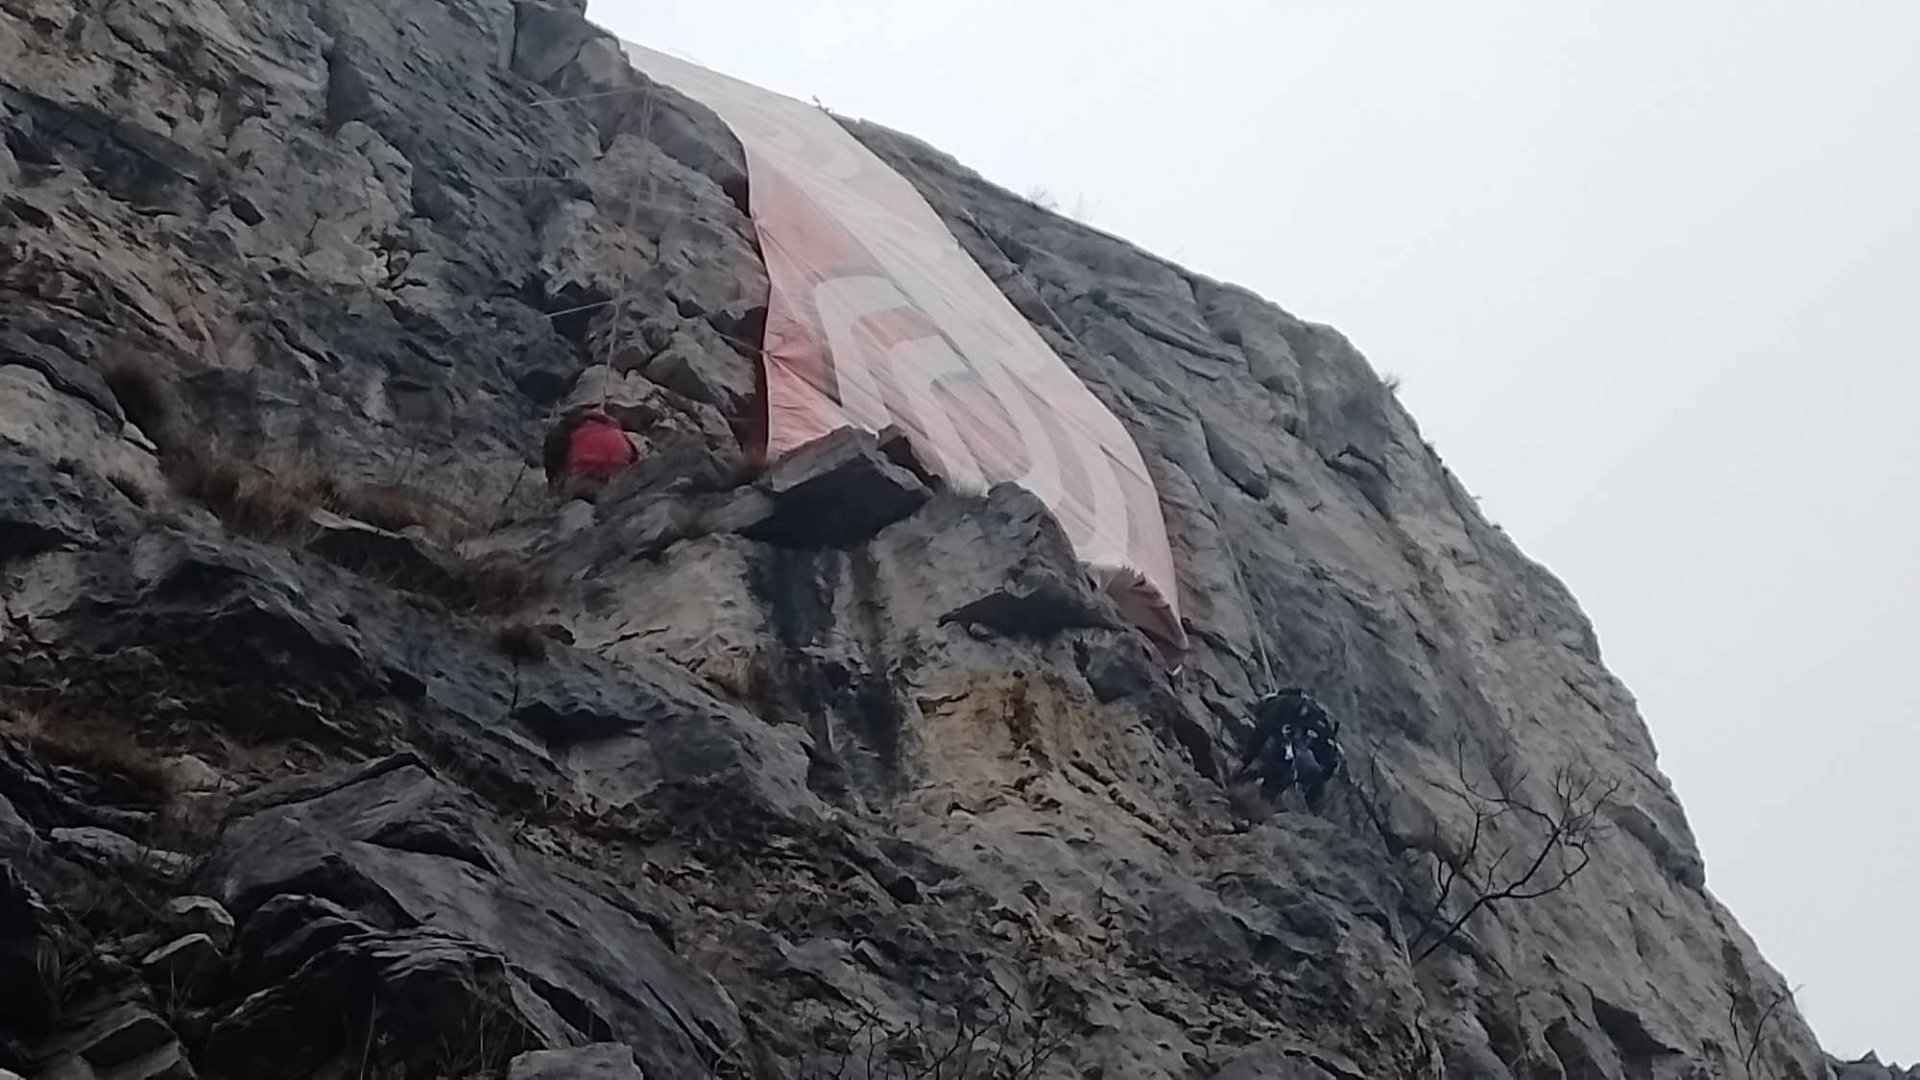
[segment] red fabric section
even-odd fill
[[[1013,307],[956,241],[916,188],[853,138],[824,111],[629,43],[628,56],[644,72],[714,110],[740,140],[749,164],[751,212],[771,283],[764,348],[768,462],[843,427],[904,429],[919,460],[958,491],[978,495],[996,483],[1014,482],[1039,495],[1060,522],[1083,563],[1136,621],[1175,650],[1185,646],[1175,572],[1157,492],[1127,430]]]
[[[569,473],[577,475],[605,475],[620,471],[634,461],[635,451],[617,420],[603,414],[588,414],[580,419],[569,436],[566,468]]]

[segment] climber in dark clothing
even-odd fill
[[[1329,718],[1327,727],[1316,728],[1312,727],[1297,730],[1293,752],[1294,772],[1297,782],[1301,785],[1309,808],[1317,807],[1326,787],[1344,768],[1343,753],[1336,739],[1337,724]]]
[[[1257,771],[1261,778],[1262,794],[1274,801],[1296,782],[1302,787],[1310,807],[1317,804],[1328,782],[1341,770],[1343,758],[1337,742],[1338,724],[1323,706],[1302,688],[1290,687],[1264,697],[1256,707],[1254,733],[1242,757],[1239,776]]]

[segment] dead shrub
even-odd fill
[[[550,640],[540,629],[524,622],[515,622],[501,626],[495,633],[495,644],[501,653],[518,663],[544,661],[547,657]]]
[[[302,532],[313,509],[327,509],[397,533],[418,527],[441,542],[456,542],[469,532],[459,515],[428,493],[400,484],[347,484],[311,460],[282,461],[268,468],[244,459],[192,431],[184,404],[153,363],[125,355],[106,364],[102,374],[125,414],[161,447],[163,468],[173,489],[204,506],[237,531],[265,539],[289,539],[288,532]],[[114,483],[138,505],[146,506],[146,493],[115,477]]]
[[[163,456],[163,469],[169,482],[180,495],[202,505],[224,520],[232,516],[236,501],[248,476],[246,465],[207,444],[189,444],[169,449]]]
[[[57,1023],[83,1017],[90,1006],[96,1008],[101,994],[124,979],[101,961],[108,942],[152,925],[163,901],[152,885],[136,874],[85,877],[54,892],[61,932],[46,936],[35,960],[53,1020]]]
[[[1433,899],[1416,929],[1408,935],[1408,950],[1415,965],[1456,942],[1471,919],[1486,908],[1539,900],[1565,888],[1590,865],[1594,846],[1606,833],[1605,813],[1616,801],[1622,782],[1605,778],[1583,760],[1562,766],[1552,773],[1548,798],[1532,800],[1522,792],[1528,777],[1511,762],[1497,759],[1488,769],[1498,785],[1491,792],[1477,788],[1469,778],[1464,739],[1456,743],[1455,779],[1435,785],[1459,798],[1473,819],[1469,833],[1462,840],[1440,836],[1438,825],[1421,846],[1432,858]],[[1497,831],[1514,825],[1530,829],[1516,860],[1513,844],[1503,842],[1495,852]]]
[[[238,531],[265,539],[287,539],[290,534],[304,531],[308,517],[317,509],[329,510],[395,533],[417,528],[442,543],[457,540],[466,531],[459,517],[429,493],[399,485],[349,484],[311,462],[293,461],[266,468],[241,460],[213,442],[183,442],[167,453],[163,464],[171,485],[182,495],[201,504]]]
[[[470,532],[463,521],[432,496],[417,489],[395,484],[348,486],[338,492],[329,508],[388,531],[401,532],[417,528],[441,542],[455,542]]]
[[[164,448],[174,432],[176,420],[181,412],[179,400],[173,388],[159,373],[151,361],[142,361],[130,356],[123,356],[107,362],[102,371],[104,380],[126,417],[158,445]]]
[[[170,780],[156,755],[140,745],[130,725],[106,718],[26,712],[0,711],[0,723],[37,755],[48,762],[78,768],[118,784],[130,798],[143,803],[160,804],[170,796]]]
[[[458,609],[480,612],[501,613],[517,609],[545,594],[549,586],[545,578],[519,558],[503,553],[456,560],[447,567],[445,591],[441,598]]]
[[[281,474],[256,473],[243,480],[228,514],[222,515],[237,531],[263,538],[297,539],[309,526],[309,520],[314,510],[327,507],[334,497],[336,486],[330,477],[306,473]]]
[[[347,484],[312,463],[295,461],[269,470],[239,459],[213,442],[181,439],[163,458],[163,469],[177,493],[205,507],[236,533],[294,546],[310,538],[312,513],[322,508],[392,532],[416,531],[426,540],[450,545],[468,531],[462,519],[431,494],[401,485]],[[522,560],[502,553],[470,557],[442,553],[432,556],[433,567],[377,565],[356,566],[351,569],[402,590],[436,598],[456,610],[498,614],[516,609],[546,592],[547,581]]]
[[[967,1003],[942,1015],[923,1016],[902,1026],[889,1028],[873,1012],[862,1012],[850,1030],[829,1022],[814,1031],[815,1051],[801,1066],[802,1080],[886,1080],[895,1076],[915,1080],[1035,1080],[1072,1038],[1072,1021],[1064,992],[1050,975],[1042,978],[1041,993],[1031,1008],[1023,1008],[1014,996],[995,986],[997,1001]]]

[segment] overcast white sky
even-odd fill
[[[1420,3],[1402,2],[907,2],[594,0],[590,15],[622,36],[922,137],[1014,190],[1045,187],[1105,229],[1346,332],[1381,371],[1403,377],[1402,401],[1492,515],[1574,590],[1597,625],[1609,664],[1634,689],[1703,845],[1711,885],[1801,992],[1801,1005],[1833,1053],[1920,1060],[1920,864],[1914,778],[1920,774],[1920,527],[1920,345],[1920,0]]]

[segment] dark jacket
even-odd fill
[[[1309,694],[1299,690],[1289,689],[1264,697],[1256,708],[1254,733],[1242,755],[1242,766],[1250,765],[1271,745],[1275,754],[1284,754],[1286,748],[1304,735],[1316,742],[1330,742],[1337,730],[1337,726],[1325,708]]]

